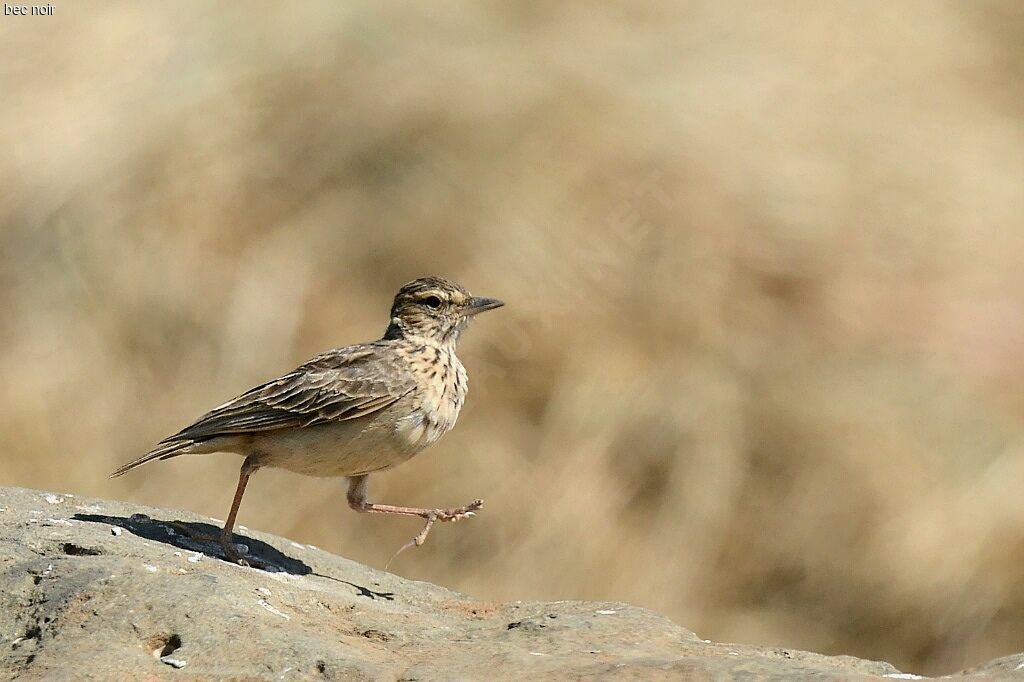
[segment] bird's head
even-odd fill
[[[454,344],[471,316],[505,305],[501,300],[472,296],[466,289],[454,282],[438,277],[423,277],[405,284],[396,295],[391,310],[391,318],[385,338],[396,338],[401,337],[440,344]]]

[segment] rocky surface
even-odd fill
[[[917,679],[883,663],[782,649],[712,643],[652,612],[620,603],[572,602],[487,603],[429,584],[404,579],[286,539],[246,530],[238,538],[269,566],[262,570],[221,561],[215,545],[195,541],[180,530],[216,531],[212,521],[192,514],[23,489],[0,489],[0,673],[18,679],[323,679],[327,680],[542,679]],[[1024,656],[1012,656],[964,673],[972,678],[1024,676]]]

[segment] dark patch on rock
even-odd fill
[[[71,542],[65,542],[60,546],[63,553],[70,556],[97,556],[103,553],[98,549],[90,547],[84,547]]]
[[[214,557],[227,561],[218,542],[212,539],[217,537],[221,531],[221,527],[202,521],[160,521],[146,514],[135,513],[127,517],[84,513],[77,513],[70,518],[79,521],[102,524],[122,528],[139,537],[193,552],[202,552],[207,556]],[[267,543],[235,532],[235,542],[246,545],[249,554],[271,567],[277,567],[283,572],[299,575],[307,575],[312,571],[307,564],[288,555]],[[201,540],[205,535],[210,540]]]

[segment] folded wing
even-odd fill
[[[393,354],[375,343],[327,351],[279,378],[260,385],[209,412],[179,432],[162,440],[152,451],[118,469],[111,476],[118,476],[129,470],[154,459],[164,459],[187,453],[195,444],[218,437],[260,432],[283,428],[308,427],[340,420],[347,420],[371,415],[392,405],[410,392],[415,385],[409,374]]]
[[[256,387],[206,414],[178,433],[160,442],[168,442],[186,439],[196,441],[219,436],[271,430],[281,428],[305,427],[366,416],[385,408],[397,401],[412,389],[413,383],[408,375],[389,363],[390,355],[374,349],[373,344],[330,351],[318,356],[284,376]]]

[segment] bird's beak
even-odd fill
[[[503,306],[504,302],[498,299],[481,297],[471,297],[464,310],[464,315],[468,317],[476,314]]]

